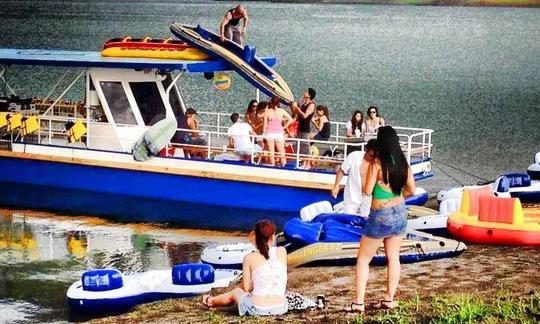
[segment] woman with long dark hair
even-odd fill
[[[385,121],[382,116],[379,115],[378,107],[374,106],[370,106],[367,110],[367,114],[365,123],[366,125],[366,132],[369,133],[377,133],[377,130],[381,127],[385,125]]]
[[[356,297],[350,306],[351,311],[363,312],[365,293],[369,275],[369,264],[380,246],[384,243],[385,253],[388,260],[387,267],[387,286],[386,293],[383,299],[373,305],[374,308],[393,309],[396,305],[394,298],[400,276],[400,266],[399,255],[401,243],[407,227],[407,213],[404,199],[404,195],[412,195],[415,190],[414,176],[401,149],[396,131],[390,126],[384,126],[379,128],[377,136],[377,144],[378,150],[377,157],[368,169],[367,177],[363,190],[364,194],[372,196],[371,210],[363,232],[358,253],[356,271]]]
[[[363,113],[359,110],[355,110],[352,116],[351,120],[346,123],[346,137],[349,138],[358,138],[363,137],[363,136],[366,131],[366,127],[364,121]]]
[[[275,226],[270,220],[261,220],[255,224],[254,233],[255,239],[255,243],[257,250],[245,256],[243,260],[242,288],[236,288],[231,291],[218,296],[203,295],[203,304],[207,307],[211,308],[221,306],[229,306],[235,303],[238,305],[238,310],[240,315],[278,315],[286,313],[288,309],[288,304],[285,295],[287,280],[287,253],[284,247],[275,247]]]
[[[244,118],[244,120],[254,128],[256,121],[257,110],[258,104],[257,100],[251,100],[248,105]]]

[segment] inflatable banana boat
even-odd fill
[[[67,292],[67,297],[70,310],[79,313],[101,314],[106,313],[119,313],[127,310],[136,305],[165,299],[187,297],[205,293],[216,287],[226,287],[241,277],[241,271],[219,269],[215,271],[212,265],[196,263],[180,264],[175,266],[170,270],[153,270],[142,273],[126,275],[115,269],[97,269],[84,272],[81,279],[70,286]]]
[[[153,39],[148,37],[137,39],[138,38],[127,37],[110,39],[105,42],[102,50],[101,55],[105,57],[122,57],[145,58],[169,59],[188,60],[208,60],[210,56],[182,41],[169,38],[165,39]]]
[[[455,237],[466,242],[486,244],[505,245],[540,245],[540,207],[523,208],[519,198],[499,197],[494,196],[490,186],[476,189],[467,189],[463,192],[460,209],[449,216],[447,226],[450,233]]]

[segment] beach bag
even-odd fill
[[[286,297],[288,304],[288,309],[289,311],[294,310],[301,310],[314,309],[317,307],[316,302],[298,293],[294,292],[286,292]]]

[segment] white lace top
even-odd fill
[[[253,289],[252,294],[258,296],[281,295],[285,295],[287,280],[287,270],[286,265],[279,260],[276,255],[277,247],[271,247],[269,250],[269,259],[260,267],[255,270],[252,275],[253,285]]]

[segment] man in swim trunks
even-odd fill
[[[221,22],[220,27],[220,34],[221,42],[224,42],[226,38],[243,46],[243,37],[245,36],[249,22],[249,19],[247,11],[243,5],[237,5],[235,8],[227,10]],[[240,28],[240,20],[243,19],[243,28]]]

